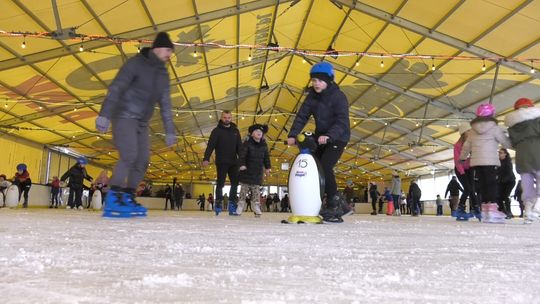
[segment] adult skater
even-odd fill
[[[462,194],[459,201],[456,216],[456,220],[469,220],[469,215],[466,211],[466,202],[469,197],[469,209],[473,215],[480,219],[481,217],[480,211],[474,186],[474,172],[470,165],[470,157],[463,161],[460,160],[461,151],[464,143],[471,132],[471,127],[469,122],[464,122],[459,125],[460,138],[453,146],[455,170],[456,175],[463,188]]]
[[[287,143],[291,145],[295,144],[295,138],[302,130],[313,114],[315,121],[315,134],[318,144],[317,150],[313,156],[320,161],[325,175],[325,191],[327,198],[327,202],[321,213],[325,222],[343,223],[340,198],[337,194],[337,186],[333,169],[343,152],[350,138],[349,105],[345,95],[334,81],[334,73],[333,66],[327,62],[321,62],[312,66],[310,73],[312,87],[297,113],[288,136]]]
[[[88,160],[84,157],[79,157],[76,163],[61,176],[60,181],[64,182],[69,179],[68,188],[69,186],[69,192],[68,203],[65,209],[76,209],[83,210],[82,202],[83,186],[84,179],[85,179],[91,182],[94,179],[90,176],[89,176],[85,168],[88,162]]]
[[[524,203],[524,224],[530,224],[535,220],[540,219],[540,153],[538,153],[540,146],[540,110],[529,98],[520,98],[515,102],[514,107],[515,111],[508,114],[505,118],[505,125],[509,127],[508,130],[511,142],[516,151],[515,160],[516,170],[521,176],[522,199]]]
[[[145,174],[148,166],[149,158],[149,122],[153,114],[156,102],[158,102],[165,131],[165,141],[167,146],[173,146],[177,141],[176,133],[171,111],[169,76],[166,66],[174,50],[174,46],[167,33],[159,32],[156,37],[151,48],[143,48],[138,55],[128,60],[122,67],[109,87],[109,91],[102,105],[100,113],[96,120],[96,129],[103,133],[107,132],[110,122],[112,122],[113,141],[119,152],[120,159],[115,165],[110,182],[110,189],[106,198],[103,216],[109,217],[114,216],[128,217],[134,215],[146,215],[146,209],[135,201],[135,190]]]
[[[207,167],[211,156],[214,150],[216,151],[215,162],[217,172],[216,189],[216,208],[219,208],[218,215],[223,205],[223,187],[228,174],[231,185],[229,193],[229,200],[228,207],[229,215],[236,215],[237,199],[238,173],[239,169],[238,164],[238,156],[242,142],[238,128],[232,121],[232,115],[230,111],[222,111],[218,125],[212,130],[204,156],[203,161],[203,167]]]

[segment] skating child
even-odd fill
[[[262,184],[263,167],[267,176],[269,174],[271,166],[269,155],[268,147],[263,137],[264,133],[268,131],[267,125],[256,124],[249,127],[248,131],[250,135],[249,139],[242,144],[239,155],[239,162],[240,166],[239,181],[241,188],[239,196],[238,207],[236,212],[239,216],[244,209],[246,203],[246,199],[249,193],[251,193],[251,208],[257,217],[261,217],[260,198],[260,188]]]
[[[461,160],[466,160],[470,153],[470,164],[474,171],[475,178],[478,179],[478,188],[476,192],[480,194],[481,206],[481,213],[482,221],[488,223],[504,223],[506,215],[498,210],[497,202],[499,195],[499,168],[501,164],[498,156],[499,144],[506,148],[510,148],[510,141],[501,128],[497,125],[497,121],[494,117],[495,109],[492,104],[481,104],[476,111],[477,117],[471,121],[471,132],[463,145],[460,157]]]
[[[49,207],[50,208],[58,208],[58,198],[60,190],[60,181],[57,176],[54,176],[52,180],[48,185],[50,186],[51,190],[51,203]]]
[[[540,138],[540,108],[535,107],[532,101],[526,98],[520,98],[515,102],[514,107],[515,111],[507,115],[505,119],[505,125],[509,127],[509,133],[511,142],[516,152],[515,159],[516,171],[521,175],[522,199],[524,203],[524,223],[529,224],[540,218]]]
[[[85,167],[88,162],[85,157],[80,157],[75,165],[74,165],[66,172],[61,176],[61,181],[64,182],[69,178],[69,182],[68,186],[70,190],[69,192],[68,203],[65,209],[69,209],[76,208],[81,210],[83,209],[82,202],[83,183],[84,179],[92,182],[92,178],[87,173]]]
[[[443,203],[442,199],[439,194],[437,194],[436,199],[436,204],[437,210],[436,215],[438,216],[442,216],[443,214]]]
[[[32,184],[29,172],[27,170],[27,165],[23,163],[17,165],[16,170],[17,168],[17,172],[16,172],[13,180],[13,184],[17,185],[19,190],[19,202],[21,198],[21,196],[24,196],[24,199],[23,208],[27,208],[28,204],[28,194]]]
[[[7,182],[6,176],[5,174],[1,174],[0,177],[0,193],[2,196],[2,202],[1,207],[5,207],[5,198],[7,187],[8,189],[11,185],[11,184],[8,180]]]

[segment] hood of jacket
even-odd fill
[[[511,127],[515,125],[524,121],[535,119],[540,117],[540,108],[535,107],[532,107],[528,108],[521,108],[510,113],[506,115],[505,120],[505,125],[509,127]]]
[[[483,134],[487,133],[490,129],[497,127],[497,121],[495,118],[491,117],[477,117],[471,121],[471,128],[479,134]]]

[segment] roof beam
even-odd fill
[[[254,1],[237,6],[228,7],[223,9],[201,14],[198,17],[192,16],[155,25],[161,31],[170,31],[199,24],[206,22],[223,18],[235,14],[240,14],[270,7],[276,5],[276,0],[261,0]],[[59,57],[71,55],[70,48],[78,46],[78,45],[61,47],[25,56],[21,59],[17,58],[0,61],[0,71],[22,66],[31,63],[35,63],[48,60]],[[139,29],[115,34],[116,37],[120,37],[128,39],[137,39],[147,37],[155,34],[156,30],[153,25]],[[94,40],[85,42],[85,48],[87,51],[115,44],[111,41]],[[281,0],[280,3],[285,3],[290,2],[293,0]]]
[[[477,56],[486,58],[493,57],[505,57],[488,50],[479,47],[473,44],[465,42],[448,35],[433,30],[403,18],[390,14],[387,12],[365,4],[355,0],[337,0],[335,1],[371,16],[385,21],[397,26],[430,38],[466,52],[468,52]],[[525,74],[529,74],[530,66],[517,62],[513,62],[502,60],[501,64],[507,67]],[[540,78],[540,73],[536,73],[533,77]]]

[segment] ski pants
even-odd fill
[[[475,189],[479,194],[482,202],[485,203],[491,202],[493,203],[497,203],[499,198],[499,174],[498,176],[499,166],[473,166],[475,181]]]
[[[532,172],[524,173],[520,173],[522,182],[522,187],[523,191],[521,196],[522,202],[530,202],[535,203],[537,198],[540,197],[540,170]]]
[[[474,190],[474,173],[473,169],[467,169],[464,174],[460,174],[456,170],[456,175],[458,179],[464,190],[460,198],[458,206],[460,210],[466,211],[466,201],[469,197],[469,201],[470,211],[474,210],[478,208],[478,204],[476,194]]]
[[[120,159],[116,164],[109,185],[121,188],[127,188],[135,190],[144,176],[148,167],[149,157],[149,147],[148,124],[135,119],[118,118],[112,121],[113,141],[119,153]]]
[[[71,208],[82,206],[82,198],[83,188],[81,187],[70,187],[69,189],[68,204]]]
[[[325,192],[327,196],[329,202],[337,192],[337,185],[334,173],[334,167],[337,162],[341,156],[347,143],[339,141],[334,142],[323,145],[319,145],[314,155],[319,161],[321,165],[324,172],[325,178]]]

